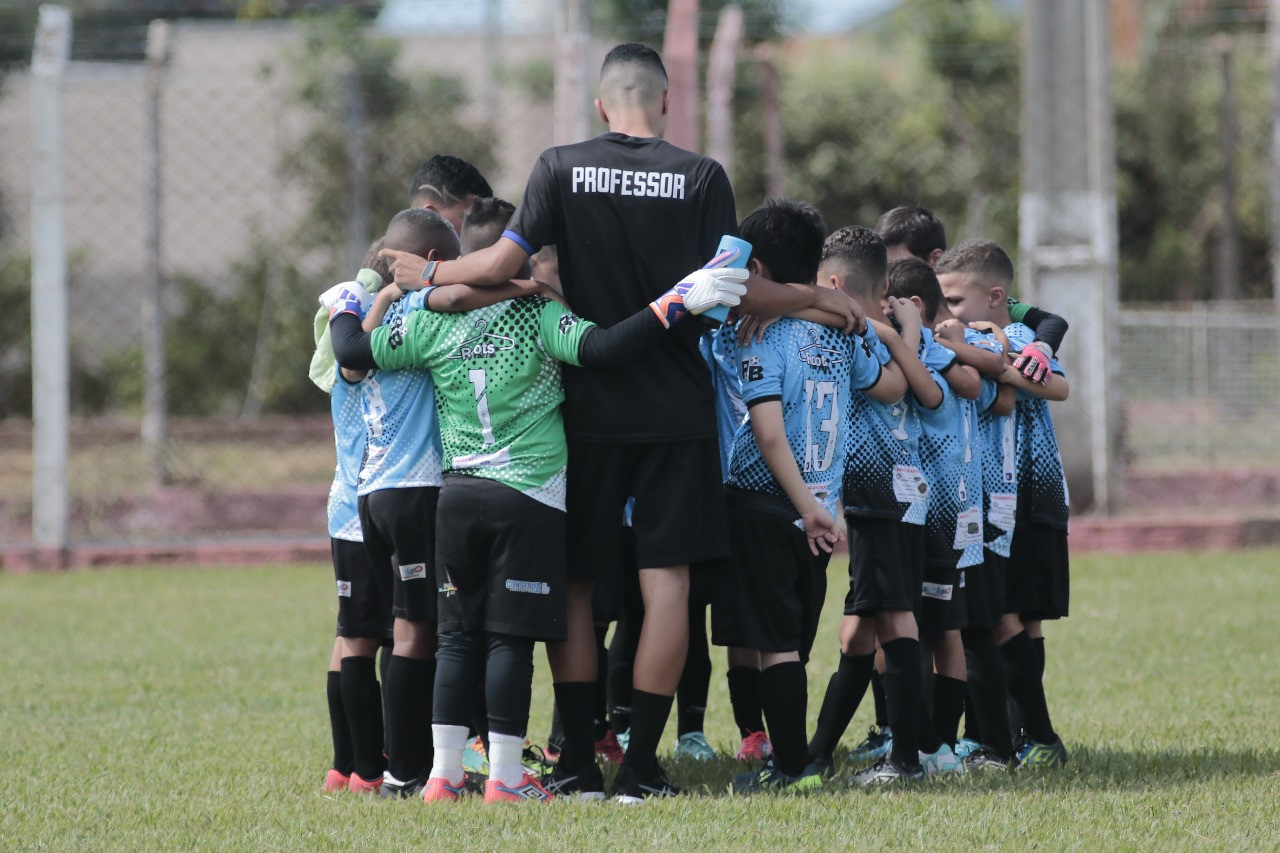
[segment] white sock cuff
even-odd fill
[[[441,724],[432,724],[433,743],[436,748],[463,750],[467,741],[468,727],[464,726]]]

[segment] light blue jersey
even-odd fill
[[[1012,415],[1004,416],[993,413],[989,404],[978,407],[977,416],[978,444],[980,448],[983,475],[984,533],[985,547],[1000,556],[1008,557],[1016,518],[1018,484],[1015,419]],[[992,337],[968,328],[966,332],[966,342],[1000,352],[1000,344]],[[989,380],[984,378],[984,401],[986,396],[985,385]]]
[[[784,431],[805,483],[818,502],[834,516],[838,511],[845,456],[845,417],[850,393],[873,387],[880,379],[881,363],[868,341],[807,321],[785,318],[768,327],[762,339],[738,350],[743,399],[748,407],[775,399],[782,403]],[[749,417],[735,435],[727,487],[770,496],[772,505],[795,520],[800,517],[769,468],[756,441]]]
[[[846,459],[842,490],[845,513],[856,517],[889,519],[919,525],[925,524],[929,486],[922,470],[919,455],[920,424],[908,395],[896,403],[886,404],[876,401],[862,393],[854,393],[847,408]],[[889,352],[871,329],[867,336],[880,364],[887,364],[891,359]]]
[[[954,364],[954,353],[934,340],[927,328],[922,333],[921,358],[943,390],[943,402],[934,410],[920,409],[918,413],[922,425],[921,458],[925,474],[931,485],[926,529],[926,561],[944,563],[962,568],[978,565],[983,561],[982,488],[981,454],[978,439],[977,412],[993,403],[998,389],[994,382],[984,381],[979,401],[968,400],[957,395],[940,374]]]
[[[442,451],[435,402],[434,385],[430,372],[422,368],[372,372],[361,385],[363,413],[367,436],[365,455],[359,478],[358,495],[390,488],[437,487],[442,485]],[[384,326],[395,323],[407,312],[410,300],[402,299],[391,305],[383,321]]]
[[[730,458],[735,435],[746,418],[747,409],[742,399],[737,360],[738,347],[736,339],[737,330],[735,326],[722,325],[716,329],[705,332],[700,339],[700,352],[711,370],[714,390],[718,440],[722,471],[722,478],[728,476]]]
[[[357,509],[357,483],[366,441],[364,420],[362,414],[361,383],[351,383],[342,378],[340,372],[331,390],[331,414],[335,433],[336,465],[327,504],[328,532],[331,538],[359,542],[363,540]]]
[[[1018,460],[1018,523],[1029,522],[1065,530],[1068,524],[1069,512],[1069,496],[1048,401],[1019,390],[1014,413]],[[1023,324],[1015,323],[1004,328],[1012,349],[1019,350],[1034,340],[1034,331]],[[1065,375],[1056,359],[1050,359],[1052,373]]]

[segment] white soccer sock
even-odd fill
[[[490,778],[508,786],[517,785],[526,773],[522,763],[524,740],[523,736],[502,734],[490,730]]]
[[[452,785],[457,785],[462,782],[464,775],[462,756],[467,740],[468,730],[467,726],[432,724],[432,730],[434,749],[431,777],[443,777]]]

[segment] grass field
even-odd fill
[[[813,797],[729,797],[733,761],[696,766],[669,762],[672,777],[696,795],[636,808],[580,804],[495,808],[474,801],[447,808],[323,795],[318,788],[330,754],[322,683],[335,611],[328,566],[209,570],[129,570],[0,577],[0,622],[6,647],[0,665],[0,849],[493,849],[659,849],[1074,848],[1196,847],[1270,849],[1280,844],[1280,626],[1275,611],[1280,551],[1241,554],[1078,558],[1074,563],[1073,618],[1049,629],[1048,691],[1057,726],[1074,754],[1064,771],[951,781],[891,792],[861,792],[838,786]],[[836,656],[831,606],[809,675],[811,719]],[[733,739],[720,654],[717,660],[708,723],[711,740],[726,749]],[[535,687],[533,734],[545,736],[550,692],[543,667]],[[859,739],[870,719],[863,706],[845,742]],[[842,595],[843,563],[833,564],[831,601]]]

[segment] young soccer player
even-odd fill
[[[1039,385],[1011,367],[1003,378],[1019,390],[1014,414],[1017,469],[1016,518],[1007,567],[1005,611],[998,634],[1008,678],[1009,693],[1015,701],[1026,733],[1016,755],[1019,766],[1060,766],[1067,761],[1067,751],[1052,725],[1043,688],[1042,620],[1066,617],[1069,603],[1069,562],[1067,546],[1068,496],[1047,399],[1065,399],[1070,387],[1055,360],[1046,386]],[[1010,321],[1006,296],[1013,282],[1013,266],[1005,251],[992,241],[969,240],[948,251],[939,262],[939,279],[952,314],[964,322],[990,321],[1003,326],[1013,348],[1031,344],[1030,328]]]
[[[471,163],[451,155],[434,155],[422,165],[412,178],[409,189],[409,207],[433,210],[450,223],[458,235],[462,234],[466,214],[476,199],[493,197],[492,189],[481,173]]]
[[[784,318],[766,328],[761,339],[743,347],[738,355],[743,400],[749,408],[749,419],[736,433],[726,485],[733,553],[731,572],[723,576],[716,614],[717,642],[754,650],[760,655],[760,698],[773,750],[770,761],[758,773],[744,774],[734,781],[738,791],[812,790],[823,784],[818,768],[810,763],[806,732],[807,663],[826,590],[826,569],[832,546],[844,538],[839,509],[840,485],[844,470],[845,416],[849,393],[860,391],[884,401],[900,399],[906,384],[894,365],[882,370],[874,330],[855,338],[805,320]],[[761,276],[802,280],[815,278],[825,235],[823,219],[811,205],[774,198],[742,221],[742,235],[753,244],[752,260]]]
[[[645,308],[610,329],[600,329],[544,298],[519,299],[457,316],[419,311],[370,335],[361,332],[353,319],[339,312],[332,321],[335,351],[342,364],[358,368],[429,369],[435,375],[441,403],[446,480],[440,503],[440,523],[451,535],[438,541],[437,579],[441,617],[440,671],[435,708],[436,756],[423,799],[437,801],[456,799],[463,791],[462,754],[480,660],[487,661],[486,692],[492,748],[486,802],[550,798],[551,793],[520,765],[529,707],[533,641],[562,642],[566,633],[565,597],[567,532],[564,515],[566,448],[559,406],[563,398],[556,361],[586,366],[611,364],[632,357],[662,337],[664,330],[688,313],[738,301],[744,270],[698,270]]]
[[[877,638],[886,656],[885,684],[889,723],[895,736],[889,754],[853,779],[859,785],[883,784],[922,776],[917,749],[923,671],[915,612],[919,602],[923,579],[923,533],[928,485],[921,470],[918,451],[919,423],[906,399],[884,404],[863,394],[854,394],[850,413],[843,487],[850,556],[850,587],[840,628],[841,658],[837,671],[830,679],[809,751],[811,757],[825,773],[831,770],[834,750],[870,683]],[[839,229],[826,238],[818,281],[842,288],[858,302],[868,318],[888,323],[880,305],[887,265],[884,243],[873,230],[856,226]],[[919,315],[904,307],[897,317],[903,328],[902,338],[891,331],[878,335],[925,406],[937,406],[942,393],[915,354],[919,345]]]
[[[336,464],[327,506],[328,526],[336,584],[338,608],[336,635],[327,678],[327,696],[334,750],[334,761],[324,780],[325,792],[348,789],[353,772],[359,779],[380,780],[385,769],[381,692],[375,671],[375,654],[380,646],[391,639],[391,615],[382,602],[362,540],[356,497],[358,473],[365,445],[365,430],[362,414],[360,385],[362,377],[347,378],[337,369],[328,332],[329,309],[340,291],[357,286],[375,292],[382,284],[381,276],[370,269],[362,269],[355,282],[339,285],[322,295],[314,326],[316,347],[309,373],[313,382],[331,396],[331,413],[335,434]]]

